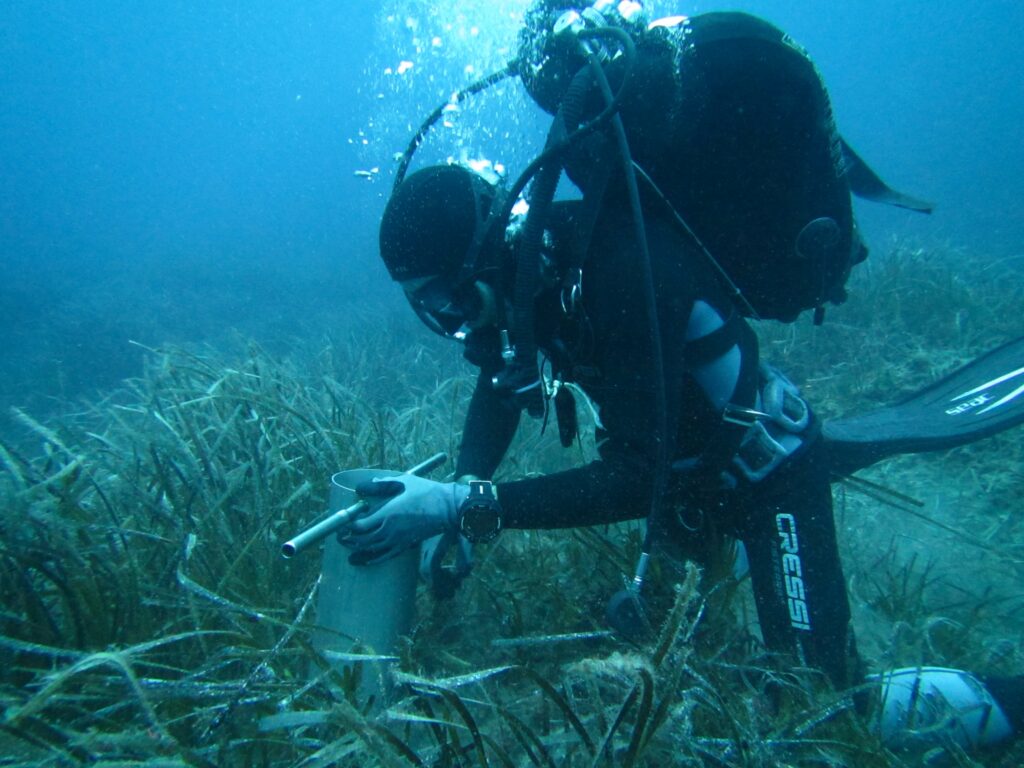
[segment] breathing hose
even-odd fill
[[[670,435],[669,431],[664,359],[652,265],[634,163],[620,114],[616,112],[611,120],[621,163],[632,215],[635,241],[641,256],[639,267],[650,334],[651,352],[651,374],[653,378],[655,437],[655,463],[647,525],[642,551],[629,587],[612,598],[607,609],[609,622],[622,634],[637,636],[646,622],[639,598],[646,571],[660,526],[664,495],[667,484]],[[590,65],[606,102],[611,103],[613,96],[607,77],[593,53],[587,52]],[[616,33],[632,41],[624,31],[612,28],[608,32]]]
[[[393,193],[403,182],[414,155],[429,131],[443,115],[446,108],[451,104],[457,104],[469,97],[503,80],[518,71],[518,63],[513,61],[501,69],[476,81],[453,95],[450,99],[439,105],[423,122],[403,153],[396,174],[392,189]]]
[[[534,303],[539,275],[539,261],[545,222],[563,167],[562,156],[576,141],[612,120],[618,109],[629,81],[635,56],[635,46],[628,34],[615,28],[604,27],[577,32],[579,42],[590,38],[613,37],[622,45],[625,66],[621,85],[613,95],[605,77],[605,107],[595,118],[579,125],[592,76],[603,76],[599,61],[593,56],[589,69],[583,68],[576,73],[559,107],[543,150],[519,176],[500,207],[490,217],[484,242],[491,243],[506,227],[513,206],[528,183],[533,179],[530,202],[518,255],[513,300],[515,340],[515,360],[500,377],[500,385],[520,394],[521,400],[532,415],[539,416],[543,411],[539,376],[536,370],[536,346],[534,320]],[[481,258],[487,258],[487,249],[481,249]],[[475,263],[472,267],[477,272],[483,265]]]
[[[501,378],[501,385],[522,390],[520,401],[534,417],[543,414],[544,404],[539,385],[539,375],[536,368],[537,348],[535,334],[534,304],[539,278],[540,255],[547,216],[563,169],[562,159],[552,156],[539,167],[534,178],[529,201],[530,205],[520,240],[513,294],[513,315],[515,334],[515,361]],[[569,126],[578,125],[591,84],[590,73],[582,68],[573,79],[553,121],[545,147],[561,146]]]

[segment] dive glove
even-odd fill
[[[469,486],[453,483],[442,483],[411,475],[400,475],[358,484],[356,493],[373,505],[378,504],[370,514],[355,521],[339,539],[340,544],[354,550],[349,562],[359,565],[376,564],[392,558],[428,538],[447,532],[457,532],[459,527],[459,509],[469,494]]]
[[[454,596],[458,588],[471,571],[473,566],[472,544],[459,533],[453,531],[424,540],[420,550],[420,575],[429,586],[436,599],[448,599]],[[446,563],[446,557],[454,547],[453,563]]]

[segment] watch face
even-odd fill
[[[491,504],[475,504],[467,507],[462,514],[461,529],[463,534],[472,542],[483,542],[494,538],[500,530],[501,522],[500,512]]]

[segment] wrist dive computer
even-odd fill
[[[481,543],[493,540],[501,530],[503,522],[501,506],[495,496],[492,483],[488,481],[472,480],[468,483],[470,490],[469,495],[461,505],[459,511],[459,532],[471,543]]]

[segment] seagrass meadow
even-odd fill
[[[260,346],[148,348],[142,373],[85,405],[67,403],[58,417],[14,410],[15,430],[0,443],[0,654],[0,766],[432,766],[894,766],[919,764],[933,756],[886,751],[844,692],[831,691],[814,672],[776,663],[760,648],[747,584],[658,561],[650,588],[654,628],[646,641],[630,645],[605,633],[604,605],[633,567],[641,535],[640,524],[560,532],[506,532],[493,544],[477,547],[475,572],[453,599],[438,603],[424,590],[418,597],[418,624],[404,643],[395,693],[385,707],[360,698],[355,678],[335,672],[312,645],[319,554],[282,560],[279,543],[324,514],[329,474],[346,467],[406,468],[440,449],[455,454],[473,377],[454,349],[410,332],[414,317],[362,318],[342,335],[308,338],[288,355],[267,353]],[[861,650],[874,669],[917,664],[950,665],[992,674],[1024,672],[1024,450],[1019,430],[950,453],[901,457],[861,473],[870,482],[835,485],[837,523]],[[1024,331],[1024,282],[1013,264],[990,264],[974,256],[923,252],[897,243],[859,269],[847,304],[831,310],[824,326],[763,324],[763,355],[786,370],[824,417],[866,410],[926,383]],[[501,472],[505,478],[558,469],[593,457],[590,442],[564,451],[532,421],[525,424]],[[950,749],[946,765],[1024,765],[1020,745],[974,758]]]

